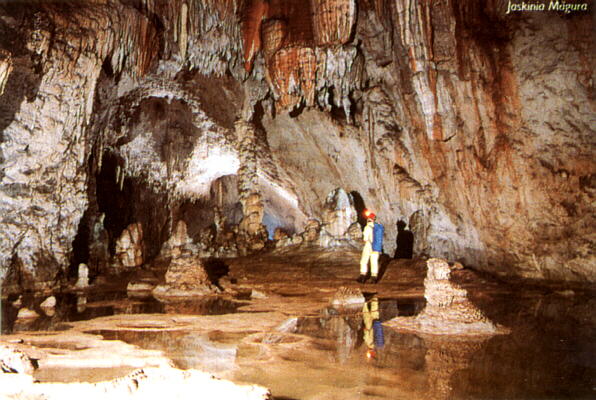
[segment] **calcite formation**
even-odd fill
[[[315,42],[318,45],[340,45],[348,42],[351,38],[352,31],[356,21],[356,0],[309,0],[313,14],[312,20]]]
[[[261,195],[258,189],[257,176],[255,132],[255,127],[245,121],[239,120],[236,124],[236,131],[238,136],[240,165],[238,185],[239,198],[243,211],[243,218],[238,227],[238,247],[241,252],[254,251],[262,249],[267,239],[267,232],[262,223],[264,215],[264,208]]]
[[[10,346],[0,345],[0,373],[3,374],[9,373],[16,374],[32,374],[36,368],[33,360],[20,350]]]
[[[0,49],[0,95],[2,95],[4,91],[9,76],[13,68],[11,55],[8,51]]]
[[[433,258],[427,261],[427,273],[424,283],[424,296],[427,302],[426,308],[415,317],[397,317],[386,323],[390,326],[400,329],[435,335],[491,335],[509,333],[508,329],[493,323],[476,307],[468,299],[466,290],[459,287],[450,281],[451,268],[445,260]]]
[[[153,274],[149,274],[145,279],[141,274],[130,283],[129,288],[130,293],[139,293],[152,289],[155,296],[160,297],[198,296],[213,293],[217,290],[211,283],[203,263],[201,256],[206,255],[204,250],[189,237],[186,222],[179,220],[169,239],[163,245],[159,255],[153,264],[154,268],[160,269],[167,268],[165,275],[165,283],[156,287]]]
[[[254,400],[268,400],[272,398],[269,390],[261,386],[253,385],[238,385],[226,380],[217,379],[210,374],[196,370],[181,370],[165,365],[159,368],[151,367],[137,369],[123,377],[91,383],[41,383],[33,379],[34,364],[31,358],[21,351],[7,346],[0,346],[0,395],[5,398],[33,398],[56,399],[68,398],[74,395],[91,399],[108,398],[120,398],[141,399],[151,397],[160,397],[174,396],[180,399],[187,399],[196,398],[197,390],[209,397],[221,397]]]
[[[133,268],[141,266],[143,263],[143,229],[141,223],[132,223],[122,233],[116,242],[115,253],[115,268]]]
[[[349,306],[356,305],[360,306],[365,303],[365,299],[360,289],[356,288],[351,288],[342,286],[336,292],[331,300],[331,304],[334,306]]]
[[[47,298],[40,304],[41,311],[42,310],[47,316],[51,317],[56,314],[55,313],[55,309],[57,302],[55,296],[51,296]]]
[[[89,287],[89,269],[87,265],[83,263],[81,263],[78,267],[77,276],[77,280],[75,284],[75,287],[80,289]]]
[[[165,283],[157,286],[152,292],[154,296],[158,298],[179,297],[201,296],[217,292],[217,287],[212,286],[202,261],[198,256],[191,253],[183,253],[172,259],[165,275]]]
[[[317,246],[325,248],[338,248],[344,246],[350,246],[358,248],[361,246],[360,238],[362,237],[362,230],[357,221],[357,213],[354,207],[354,202],[353,197],[341,188],[336,188],[328,194],[325,200],[321,211],[322,217],[322,222],[313,217],[307,221],[302,232],[295,234],[292,238],[288,234],[282,235],[280,234],[273,238],[277,241],[276,246],[279,248],[298,245],[309,246]]]
[[[344,191],[346,190],[339,188],[330,193],[326,199],[323,208],[323,218],[322,216],[323,227],[331,236],[341,237],[347,234],[349,229],[357,220],[357,213],[354,207],[353,197]]]
[[[184,220],[179,220],[176,224],[174,229],[170,237],[163,245],[158,257],[167,261],[179,256],[184,253],[198,253],[198,248],[191,238],[189,237],[187,225]]]
[[[592,11],[521,13],[506,15],[507,2],[429,2],[374,0],[281,1],[113,0],[76,2],[10,2],[0,6],[0,209],[0,277],[4,293],[50,288],[75,275],[78,263],[89,264],[92,277],[104,272],[114,256],[114,241],[131,222],[143,223],[144,261],[151,262],[169,236],[172,221],[195,221],[188,234],[210,254],[234,254],[234,246],[219,245],[223,236],[207,230],[214,221],[214,185],[230,179],[222,212],[230,229],[239,223],[238,235],[224,239],[247,250],[264,249],[268,235],[282,227],[289,235],[277,242],[299,244],[307,218],[325,223],[321,207],[329,192],[340,186],[376,212],[386,229],[386,252],[394,253],[397,221],[407,222],[414,235],[414,254],[464,260],[465,265],[499,275],[553,280],[596,281],[593,227],[595,196]],[[242,146],[235,124],[240,118],[254,133]],[[317,238],[330,243],[334,237],[323,228]]]
[[[276,52],[270,59],[268,63],[268,77],[272,88],[277,100],[276,104],[283,110],[292,109],[297,106],[304,100],[307,106],[314,106],[315,86],[316,70],[317,66],[315,52],[311,47],[295,45],[296,46],[286,47]]]

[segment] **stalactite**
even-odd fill
[[[186,55],[188,44],[188,33],[187,29],[188,13],[188,7],[187,3],[183,3],[181,7],[180,18],[180,22],[179,24],[180,28],[180,32],[178,36],[179,48],[180,53],[182,60],[186,59]]]
[[[313,13],[312,20],[315,42],[318,45],[336,45],[348,43],[356,20],[356,4],[355,0],[310,0],[311,7]]]
[[[263,50],[266,60],[268,60],[282,47],[287,36],[287,24],[285,21],[278,19],[271,19],[263,22],[262,26]]]
[[[292,46],[280,50],[272,57],[268,68],[270,80],[270,84],[273,88],[277,98],[276,105],[283,110],[288,110],[294,108],[304,99],[309,107],[314,104],[314,95],[316,72],[316,58],[314,50],[309,47]]]
[[[261,23],[266,16],[268,11],[268,2],[264,0],[251,0],[244,13],[242,24],[243,37],[244,55],[245,68],[249,73],[252,68],[254,58],[261,48]]]

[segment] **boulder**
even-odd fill
[[[40,307],[45,314],[50,317],[51,317],[55,314],[56,300],[55,296],[51,296],[47,298],[40,304]]]

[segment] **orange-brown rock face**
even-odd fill
[[[316,71],[316,57],[313,49],[309,47],[292,46],[281,49],[274,54],[268,64],[268,68],[270,83],[275,93],[278,97],[277,104],[282,110],[291,109],[296,106],[303,100],[311,107],[314,103],[314,99]]]
[[[262,21],[266,18],[268,11],[268,3],[264,0],[251,0],[246,7],[242,25],[243,23],[243,35],[245,70],[249,71],[252,69],[253,60],[261,48],[261,29]]]
[[[386,228],[385,249],[395,254],[397,221],[407,224],[414,237],[413,254],[457,260],[493,273],[544,279],[596,281],[594,243],[596,180],[594,129],[592,10],[568,12],[507,12],[507,1],[279,0],[139,0],[86,1],[72,2],[14,2],[0,6],[0,90],[0,232],[0,278],[32,290],[68,273],[75,276],[78,263],[89,264],[91,278],[114,253],[115,240],[130,223],[142,221],[145,244],[144,262],[150,262],[173,231],[172,221],[186,220],[191,240],[214,236],[207,228],[215,221],[214,206],[222,206],[222,217],[216,225],[239,226],[244,211],[253,213],[241,229],[259,234],[258,247],[281,226],[294,241],[307,220],[322,220],[322,206],[328,193],[339,186],[374,210]],[[256,129],[249,146],[240,146],[234,123],[240,119]],[[225,198],[215,202],[213,185],[226,181]],[[241,205],[254,193],[261,193],[252,210]]]
[[[354,0],[330,0],[305,2],[276,0],[266,3],[254,0],[247,5],[243,25],[244,51],[245,68],[250,71],[256,53],[262,49],[265,61],[267,80],[276,97],[276,106],[281,110],[290,110],[303,103],[310,107],[314,106],[317,89],[317,70],[320,77],[326,77],[328,66],[324,57],[319,63],[316,56],[316,46],[337,46],[348,42],[351,38],[356,20],[356,5]]]
[[[347,43],[350,39],[356,19],[356,5],[354,0],[310,0],[311,7],[313,14],[313,27],[315,43],[318,45],[337,45]]]

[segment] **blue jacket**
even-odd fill
[[[383,246],[384,225],[378,223],[374,223],[373,232],[372,250],[376,252],[382,252]]]

